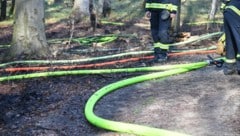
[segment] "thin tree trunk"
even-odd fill
[[[208,19],[210,20],[214,20],[215,19],[216,11],[217,13],[217,8],[218,0],[212,0],[211,6],[211,10],[210,10]],[[212,28],[212,23],[208,23],[207,25],[207,29],[208,31],[211,26]]]
[[[180,32],[181,20],[181,0],[178,0],[178,9],[176,23],[176,33],[179,33]]]
[[[216,11],[217,13],[217,8],[218,0],[212,0],[211,9],[209,14],[209,18],[210,20],[214,20],[215,19]]]
[[[96,9],[96,5],[94,4],[94,0],[88,0],[90,1],[89,4],[89,9],[90,17],[91,25],[93,29],[94,32],[97,26],[97,16],[96,11],[97,13]]]

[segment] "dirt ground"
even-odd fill
[[[218,68],[214,66],[207,66],[207,67],[194,71],[165,78],[153,80],[137,84],[120,89],[104,97],[96,106],[95,113],[100,116],[112,120],[138,124],[180,132],[196,136],[240,136],[240,76],[236,75],[228,76],[223,75],[222,68]],[[19,80],[20,81],[9,81],[0,83],[0,135],[9,136],[21,135],[22,136],[117,136],[127,136],[130,134],[121,134],[101,129],[93,126],[86,121],[84,114],[84,106],[89,97],[96,91],[104,86],[117,81],[144,74],[145,73],[123,73],[119,74],[108,74],[86,75],[54,77],[49,77]],[[109,26],[105,25],[97,29],[97,34],[115,33],[130,34],[136,34],[138,38],[122,38],[106,46],[107,49],[118,49],[117,51],[105,52],[89,52],[78,54],[75,52],[70,52],[69,48],[76,49],[79,45],[75,43],[69,46],[63,43],[50,44],[51,48],[57,50],[55,59],[72,59],[97,56],[103,56],[111,54],[116,54],[125,51],[134,51],[149,50],[151,47],[151,40],[150,33],[148,28],[149,24],[146,20],[139,20],[132,23],[128,23],[124,26]],[[61,23],[49,25],[46,31],[48,39],[57,38],[69,38],[69,26],[64,22]],[[187,56],[170,57],[168,62],[164,63],[155,63],[150,65],[181,64],[202,61],[207,59],[207,55],[185,55]],[[12,28],[8,27],[2,27],[0,33],[0,44],[10,43]],[[140,61],[125,64],[108,66],[107,68],[116,68],[131,67],[150,66],[149,61]],[[93,33],[81,24],[75,27],[74,37],[86,36]],[[208,40],[185,46],[180,48],[199,48],[209,46],[214,44],[214,40]],[[186,28],[194,34],[200,34],[207,33],[205,29],[199,29],[202,27]],[[93,47],[80,47],[82,49],[88,49]],[[5,50],[1,49],[1,54]],[[2,75],[6,75],[6,73],[0,73]],[[218,55],[211,54],[213,57]],[[21,74],[19,73],[10,73],[13,74]]]

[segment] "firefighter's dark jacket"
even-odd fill
[[[176,13],[177,12],[178,4],[178,0],[145,0],[145,4],[146,2],[145,7],[146,11],[157,11],[162,10],[166,9],[164,10],[168,10],[172,13]]]
[[[230,0],[230,3],[229,1],[228,6],[232,5],[239,9],[240,9],[240,0]]]
[[[233,6],[237,8],[238,9],[240,9],[240,0],[222,0],[222,4],[221,8],[224,9],[225,9],[226,6]]]

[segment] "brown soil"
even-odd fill
[[[223,75],[222,68],[217,68],[214,66],[209,66],[198,70],[162,79],[158,79],[141,83],[117,90],[105,97],[97,104],[95,113],[102,117],[113,120],[144,125],[176,131],[196,136],[240,136],[240,84],[239,82],[240,76],[236,75],[228,76]],[[16,81],[9,81],[0,83],[0,135],[9,136],[17,135],[68,136],[121,136],[129,134],[121,134],[104,130],[93,126],[86,121],[84,114],[84,107],[86,102],[91,95],[99,89],[108,84],[124,79],[144,74],[145,73],[123,73],[119,74],[106,74],[51,77],[27,79]],[[144,20],[138,20],[122,26],[118,26],[102,25],[94,34],[100,35],[109,33],[136,34],[138,38],[120,38],[114,42],[103,46],[99,45],[93,46],[80,46],[75,43],[68,45],[64,40],[60,43],[50,44],[50,46],[55,52],[55,59],[76,59],[97,56],[102,56],[120,53],[126,51],[138,51],[151,49],[151,39],[149,30],[141,26],[148,26],[148,21]],[[187,55],[189,56],[172,57],[165,63],[149,63],[149,61],[142,61],[104,67],[109,68],[138,67],[143,66],[173,64],[181,64],[201,61],[207,59],[206,55]],[[69,38],[70,33],[68,24],[64,22],[48,25],[46,31],[47,39],[62,38]],[[11,39],[12,26],[1,28],[0,35],[0,44],[9,44]],[[91,35],[94,33],[87,26],[79,24],[75,27],[74,37],[81,37]],[[209,46],[216,43],[214,39],[204,41],[181,47],[186,49],[191,48],[199,48]],[[188,27],[183,31],[192,31],[192,35],[207,33],[205,27]],[[91,49],[92,52],[86,52],[78,53],[74,52],[75,49]],[[119,49],[112,51],[95,51],[102,48],[109,49]],[[8,73],[0,73],[2,75],[7,75]],[[10,73],[12,75],[21,73]],[[5,49],[1,49],[2,54]],[[213,57],[218,55],[211,54]]]

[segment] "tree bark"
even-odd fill
[[[208,20],[215,20],[215,16],[217,11],[218,1],[219,0],[212,0],[211,7],[211,9],[209,13]],[[213,26],[213,25],[211,22],[207,24],[207,28],[205,29],[209,30],[209,28]]]
[[[15,6],[15,0],[12,0],[12,4],[10,10],[9,11],[9,15],[12,16],[14,12]]]
[[[97,25],[97,18],[102,14],[103,8],[103,4],[104,0],[75,0],[72,12],[70,16],[71,19],[75,20],[75,22],[81,22],[83,18],[88,17],[90,17],[91,27],[92,25],[93,29],[94,31]]]
[[[181,0],[178,0],[178,9],[176,23],[176,33],[179,33],[180,32],[181,22]]]
[[[96,11],[97,13],[96,9],[96,5],[94,4],[94,0],[88,0],[90,1],[89,4],[89,8],[90,18],[91,26],[93,29],[94,32],[97,26],[97,16]]]
[[[75,0],[74,3],[71,15],[70,14],[70,18],[74,20],[76,22],[80,22],[83,18],[84,17],[88,16],[90,15],[89,10],[89,1],[91,0]]]
[[[49,53],[49,50],[46,39],[44,21],[44,0],[17,0],[16,2],[16,6],[14,24],[14,28],[12,41],[12,45],[11,47],[5,56],[7,56],[8,57],[4,59],[9,59],[18,58],[19,60],[19,57],[24,58],[32,58],[47,57]]]
[[[103,5],[102,16],[105,17],[109,17],[111,13],[111,0],[105,0],[103,1]]]
[[[1,15],[0,20],[5,20],[7,16],[7,0],[1,0]]]

